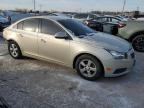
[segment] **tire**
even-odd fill
[[[142,34],[143,33],[136,35],[132,40],[132,45],[135,50],[140,52],[144,52],[144,33]]]
[[[111,34],[113,35],[117,35],[118,33],[118,27],[117,26],[113,26],[112,29]]]
[[[83,78],[90,81],[93,81],[101,77],[103,73],[103,69],[101,63],[94,57],[90,55],[85,54],[85,55],[80,56],[77,60],[75,64],[76,69],[79,75]]]
[[[16,42],[12,41],[11,41],[9,42],[8,43],[8,49],[9,53],[14,59],[18,59],[22,58],[22,54],[19,46]]]

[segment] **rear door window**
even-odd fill
[[[28,19],[24,21],[23,22],[23,30],[26,31],[32,32],[36,32],[36,31],[38,28],[39,19],[35,19],[37,18],[33,19]]]
[[[97,18],[98,21],[103,22],[107,21],[107,18],[103,17],[99,18]]]

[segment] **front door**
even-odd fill
[[[39,54],[40,56],[49,60],[67,65],[69,61],[70,57],[70,40],[63,39],[59,39],[55,38],[55,36],[54,35],[59,32],[65,32],[59,25],[52,21],[47,19],[42,19],[41,24],[41,34],[40,32],[38,36],[39,50]]]

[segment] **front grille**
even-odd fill
[[[126,71],[128,69],[126,68],[122,68],[115,70],[116,71],[112,74],[120,74]]]

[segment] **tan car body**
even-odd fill
[[[115,60],[110,53],[106,52],[104,48],[111,48],[111,50],[115,50],[122,51],[128,53],[129,53],[133,52],[133,48],[132,50],[131,47],[127,42],[122,39],[115,37],[110,36],[111,40],[113,38],[115,39],[111,41],[114,42],[114,40],[122,42],[124,45],[124,47],[118,47],[114,45],[111,45],[99,42],[91,41],[87,41],[87,39],[81,39],[74,36],[65,28],[56,21],[55,19],[47,17],[34,17],[37,18],[42,18],[49,19],[53,21],[59,25],[70,35],[72,39],[57,39],[53,36],[46,34],[35,32],[31,32],[15,29],[14,28],[15,25],[20,22],[29,18],[24,19],[17,22],[4,30],[4,38],[8,41],[12,40],[18,43],[18,45],[19,45],[23,55],[26,56],[34,58],[48,61],[68,66],[69,67],[74,68],[75,61],[80,55],[85,54],[89,54],[95,56],[101,63],[104,69],[105,75],[107,77],[113,77],[117,76],[122,75],[131,71],[132,68],[134,63],[134,59],[132,59],[129,54],[128,59],[124,60]],[[124,72],[119,74],[113,74],[114,71],[119,68],[124,68],[126,67],[128,69]],[[99,33],[96,35],[107,35],[109,34]],[[110,68],[113,70],[108,70]]]

